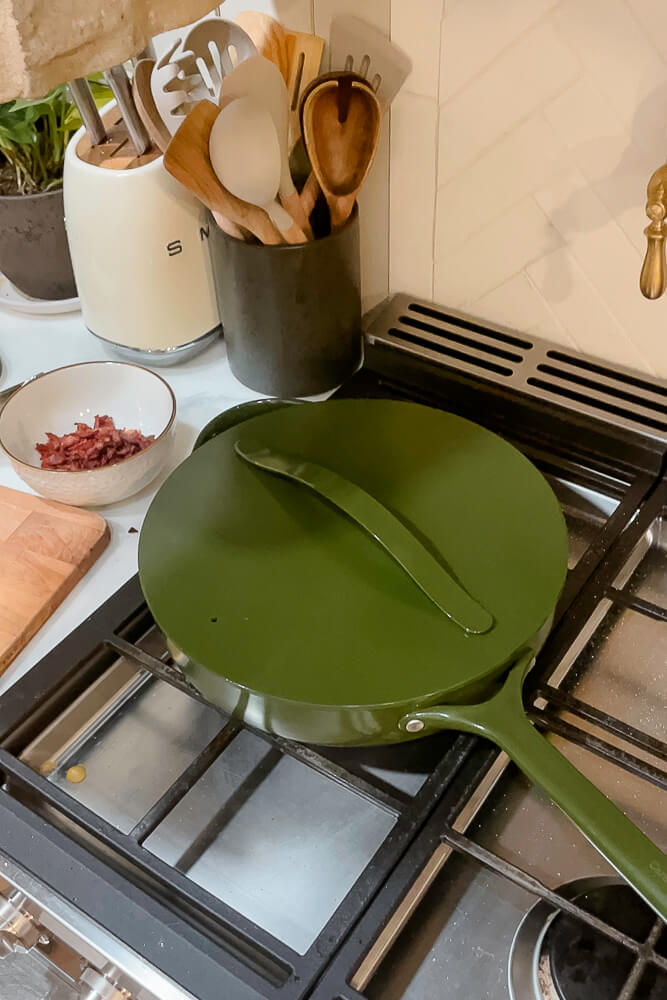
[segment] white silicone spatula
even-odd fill
[[[330,70],[335,71],[352,71],[368,79],[384,112],[391,103],[412,70],[412,63],[409,57],[376,28],[359,18],[351,15],[340,15],[332,19],[330,30]]]
[[[220,91],[221,104],[231,98],[252,97],[268,110],[273,120],[279,144],[281,169],[280,174],[279,196],[282,204],[310,240],[312,233],[290,173],[288,147],[289,106],[287,89],[280,71],[274,63],[261,56],[257,55],[242,62],[230,73],[223,78]]]
[[[231,100],[223,106],[211,130],[209,141],[209,152],[212,165],[220,181],[229,192],[244,201],[266,210],[271,220],[289,243],[305,242],[305,236],[288,213],[277,200],[281,171],[281,152],[272,116],[264,106],[251,96]]]

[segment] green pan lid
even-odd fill
[[[192,660],[250,691],[312,704],[338,706],[380,705],[449,694],[498,673],[550,618],[564,581],[567,565],[567,533],[559,504],[544,477],[519,451],[494,434],[463,418],[413,403],[379,400],[337,400],[275,409],[227,429],[195,451],[163,484],[146,515],[140,541],[140,576],[146,599],[160,627]]]

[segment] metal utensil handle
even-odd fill
[[[150,145],[150,140],[147,132],[140,118],[134,102],[126,73],[122,65],[115,65],[108,70],[105,75],[109,86],[113,93],[126,125],[131,139],[138,155],[145,153]]]
[[[73,101],[76,106],[87,133],[93,146],[99,145],[106,140],[107,134],[100,116],[88,81],[84,78],[78,78],[69,82],[68,86]]]
[[[408,732],[424,734],[444,729],[467,731],[489,739],[506,752],[528,778],[542,788],[559,808],[570,818],[589,841],[663,919],[667,921],[667,856],[635,826],[618,807],[597,788],[551,743],[535,728],[525,715],[522,697],[523,678],[534,661],[534,651],[524,654],[511,669],[499,691],[486,701],[470,705],[436,705],[410,713],[400,720],[398,727]]]
[[[236,453],[249,464],[306,486],[341,510],[376,540],[442,613],[468,633],[479,634],[488,631],[493,625],[493,616],[469,595],[402,522],[376,499],[360,487],[329,469],[296,457],[275,453],[262,446],[236,441]]]

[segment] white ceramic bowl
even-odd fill
[[[133,364],[111,361],[83,363],[54,370],[38,377],[18,389],[0,413],[0,444],[9,457],[15,470],[25,483],[42,496],[76,506],[99,506],[125,499],[140,490],[153,480],[165,463],[171,443],[176,407],[174,394],[165,380],[153,372]],[[93,470],[71,471],[42,469],[40,456],[35,446],[46,441],[46,431],[61,435],[75,430],[75,422],[83,422],[92,425],[97,414],[111,416],[118,428],[139,429],[144,435],[155,435],[155,442],[143,451],[112,465]]]

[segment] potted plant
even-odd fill
[[[38,299],[62,299],[76,296],[76,289],[64,224],[62,181],[65,150],[70,137],[81,125],[80,117],[63,83],[40,100],[17,99],[0,105],[0,270],[21,292]],[[90,82],[99,107],[111,98],[111,92],[95,78]]]

